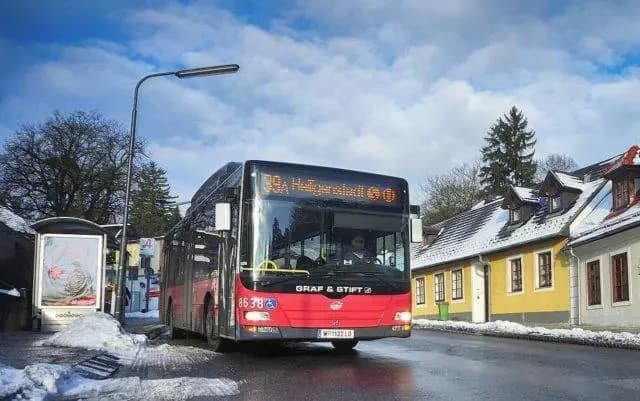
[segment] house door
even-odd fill
[[[472,322],[478,323],[482,323],[487,321],[488,304],[487,300],[488,296],[488,285],[487,278],[488,266],[481,264],[472,264]]]

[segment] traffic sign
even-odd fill
[[[154,254],[155,244],[155,240],[152,238],[140,238],[140,255],[143,256],[148,256],[152,257]]]

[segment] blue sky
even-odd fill
[[[93,2],[62,0],[54,2],[26,1],[0,1],[0,53],[3,63],[0,79],[0,141],[13,133],[20,124],[43,122],[53,111],[96,110],[128,127],[134,82],[146,73],[215,64],[237,63],[242,66],[239,74],[181,81],[169,78],[147,81],[140,97],[139,135],[147,141],[151,156],[167,169],[173,190],[182,199],[188,199],[209,174],[228,160],[269,159],[327,165],[405,176],[415,189],[427,174],[440,173],[457,164],[477,160],[486,131],[496,118],[514,104],[523,109],[538,136],[537,155],[559,152],[570,154],[581,164],[596,162],[638,143],[640,91],[640,2],[516,2],[499,0],[434,2],[413,0],[293,1],[221,1],[215,2],[127,1]]]

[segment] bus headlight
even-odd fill
[[[411,312],[405,311],[403,312],[397,312],[395,315],[394,320],[398,321],[407,322],[411,322],[412,319]]]
[[[251,321],[266,321],[270,320],[270,316],[269,312],[253,311],[246,311],[244,315],[245,319]]]

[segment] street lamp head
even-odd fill
[[[182,79],[208,75],[214,75],[234,73],[238,71],[240,67],[236,64],[232,64],[228,65],[223,65],[206,67],[198,68],[183,70],[175,72],[175,76]]]

